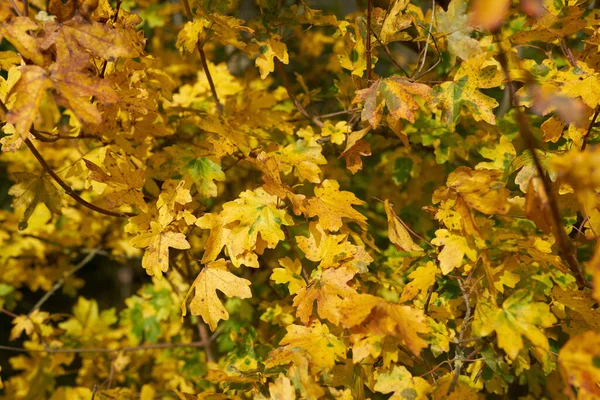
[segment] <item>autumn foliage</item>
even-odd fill
[[[592,0],[381,0],[346,1],[236,0],[3,0],[0,4],[0,344],[0,398],[5,399],[394,399],[600,399],[600,246],[596,245],[600,226],[600,12]],[[108,286],[94,279],[91,270],[112,278]]]

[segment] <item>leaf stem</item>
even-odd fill
[[[28,17],[29,15],[28,0],[22,0],[23,8],[23,16]]]
[[[210,73],[205,53],[203,48],[203,44],[198,41],[196,44],[196,46],[200,56],[202,66],[208,81],[215,104],[219,115],[223,115],[223,106],[219,99],[214,82]],[[190,7],[187,0],[182,0],[186,14],[188,18],[189,22],[193,22],[194,18]]]
[[[297,99],[292,90],[288,79],[282,64],[278,59],[275,59],[275,68],[278,75],[282,81],[287,92],[288,96],[293,103],[297,110],[307,119],[311,121],[316,125],[321,128],[324,126],[323,122],[316,116],[311,116],[307,111],[300,103]]]

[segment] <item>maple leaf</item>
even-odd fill
[[[415,244],[404,224],[392,209],[393,205],[387,200],[384,201],[384,206],[387,217],[388,225],[388,235],[390,240],[395,246],[398,251],[415,252],[421,252],[424,250],[416,244]]]
[[[47,336],[51,333],[53,329],[45,323],[51,315],[47,312],[35,309],[30,315],[19,315],[12,320],[13,327],[11,330],[10,340],[14,340],[20,337],[24,331],[29,336],[36,334],[42,334],[42,336]]]
[[[160,279],[162,276],[162,272],[166,272],[169,267],[169,248],[173,248],[182,250],[189,249],[190,245],[183,234],[179,232],[167,231],[159,222],[151,221],[149,231],[140,233],[129,241],[131,245],[137,248],[146,249],[142,261],[142,265],[150,276],[155,276]]]
[[[288,364],[294,360],[294,352],[299,351],[306,355],[311,366],[317,370],[330,369],[334,366],[336,360],[345,360],[346,348],[343,342],[335,336],[330,333],[327,325],[315,320],[310,326],[291,325],[286,328],[287,332],[280,342],[281,347],[277,348],[270,352],[265,367],[270,368],[277,365]]]
[[[504,188],[504,183],[502,180],[503,172],[491,170],[478,170],[474,171],[467,167],[459,167],[447,177],[447,188],[439,188],[434,192],[432,201],[436,204],[449,196],[449,190],[458,194],[462,197],[469,207],[479,211],[485,214],[506,214],[510,208],[508,201],[509,193],[508,189]]]
[[[409,371],[403,366],[396,365],[390,373],[380,373],[375,376],[375,381],[374,390],[378,392],[386,394],[391,393],[395,393],[388,399],[398,400],[409,399],[422,400],[429,399],[428,395],[433,389],[429,383],[425,379],[418,377],[413,377]]]
[[[444,246],[438,255],[438,259],[440,263],[440,269],[444,275],[451,273],[455,269],[460,267],[463,263],[465,254],[471,261],[477,261],[477,251],[471,248],[464,236],[457,235],[445,229],[440,229],[435,232],[437,236],[430,242],[437,246]]]
[[[287,283],[289,292],[290,294],[294,294],[301,289],[306,287],[306,281],[301,277],[302,267],[300,260],[296,259],[293,262],[288,256],[277,261],[284,268],[274,268],[271,276],[271,280],[278,284],[282,284]]]
[[[510,0],[500,0],[491,2],[484,0],[475,0],[472,7],[471,22],[472,25],[493,31],[499,27],[506,12],[509,8],[511,4]]]
[[[198,191],[203,197],[217,197],[217,186],[213,181],[225,181],[226,177],[220,165],[204,157],[198,157],[200,158],[190,160],[183,168],[188,173],[195,183]]]
[[[158,209],[158,222],[164,227],[170,224],[174,220],[176,212],[176,204],[183,205],[191,202],[192,198],[188,189],[184,188],[185,181],[181,181],[177,184],[173,181],[168,181],[163,184],[163,189],[156,204],[156,208]]]
[[[265,41],[258,42],[259,52],[260,53],[255,62],[260,71],[261,79],[265,79],[268,75],[270,73],[274,71],[274,58],[276,57],[284,64],[289,64],[289,57],[286,44],[280,40],[282,38],[278,35],[273,35]]]
[[[321,171],[318,165],[323,165],[327,163],[326,159],[322,154],[322,146],[313,141],[299,140],[291,144],[276,152],[271,153],[279,163],[282,172],[287,175],[293,170],[295,175],[302,181],[305,179],[313,183],[321,183],[319,175]]]
[[[566,382],[578,389],[578,393],[577,397],[582,399],[586,398],[590,399],[600,397],[600,388],[597,383],[600,382],[600,370],[598,367],[598,359],[600,359],[600,333],[589,331],[571,338],[560,350],[558,357],[560,367],[560,371]],[[572,389],[567,389],[570,395],[573,396]]]
[[[309,217],[318,216],[319,220],[318,225],[324,229],[331,231],[338,231],[342,226],[342,218],[348,218],[358,223],[361,227],[366,228],[366,217],[352,208],[352,205],[361,205],[366,204],[361,200],[357,199],[353,193],[345,191],[339,191],[339,182],[332,180],[325,180],[317,187],[314,190],[316,197],[308,199],[306,207]]]
[[[363,165],[361,156],[371,156],[371,151],[369,143],[361,139],[370,131],[370,126],[361,130],[352,132],[348,135],[346,147],[344,151],[340,156],[345,158],[347,168],[354,174],[361,170]]]
[[[83,159],[87,168],[90,172],[90,179],[106,184],[107,186],[104,193],[111,208],[117,207],[124,204],[132,204],[137,206],[142,212],[148,212],[148,207],[140,190],[144,184],[145,175],[142,169],[132,170],[127,161],[119,158],[117,154],[111,150],[107,150],[104,162],[106,168],[110,175],[105,172],[98,166],[89,160]]]
[[[278,242],[286,238],[281,225],[290,226],[294,224],[293,219],[283,210],[278,208],[279,197],[268,194],[262,187],[253,191],[249,190],[241,193],[239,199],[223,204],[223,210],[218,215],[212,214],[206,214],[197,220],[196,224],[203,229],[212,229],[206,244],[206,249],[202,262],[214,261],[224,246],[227,248],[229,256],[235,266],[244,265],[259,267],[254,251],[262,252],[261,247],[275,248]]]
[[[304,324],[308,324],[313,312],[313,306],[316,301],[317,304],[317,312],[320,317],[327,319],[335,324],[339,323],[340,315],[338,308],[342,304],[343,299],[357,292],[347,284],[355,275],[356,271],[349,267],[340,267],[335,269],[329,269],[322,271],[317,270],[307,285],[299,289],[296,294],[293,305],[297,308],[297,315]]]
[[[414,299],[418,294],[427,293],[430,288],[435,282],[436,276],[438,272],[437,266],[432,262],[428,262],[425,266],[419,267],[408,276],[413,280],[404,286],[399,302],[405,302]]]
[[[9,189],[8,194],[15,197],[12,203],[12,207],[16,209],[24,209],[22,218],[19,223],[19,229],[26,229],[28,225],[28,221],[34,212],[39,203],[44,203],[50,212],[60,215],[62,207],[62,195],[58,188],[44,175],[40,176],[25,172],[15,172],[14,176],[20,182],[13,186]]]
[[[229,319],[229,314],[221,302],[216,292],[218,289],[228,297],[250,298],[252,295],[250,288],[251,282],[245,279],[237,277],[228,270],[227,261],[223,259],[219,259],[206,265],[195,279],[188,292],[181,306],[183,316],[186,316],[186,305],[187,299],[194,289],[194,295],[189,306],[192,315],[200,315],[213,332],[217,327],[218,321]]]
[[[40,30],[40,27],[36,22],[25,16],[20,17],[13,17],[9,22],[4,21],[0,28],[0,43],[3,38],[7,39],[24,58],[32,61],[36,64],[41,65],[43,64],[43,56],[38,41],[28,32]]]
[[[87,299],[83,297],[79,297],[73,309],[73,316],[59,324],[60,328],[65,330],[67,334],[73,337],[80,337],[89,338],[89,342],[93,341],[95,336],[101,334],[106,331],[111,329],[111,325],[117,322],[116,310],[113,308],[100,312],[96,301]]]
[[[381,28],[379,38],[384,45],[385,45],[393,41],[402,40],[408,40],[411,38],[407,34],[401,31],[409,27],[412,23],[412,19],[410,15],[402,12],[406,9],[410,2],[409,0],[395,0],[393,4],[386,15]]]
[[[17,134],[24,139],[28,138],[30,129],[37,115],[37,111],[46,95],[46,89],[52,88],[52,83],[45,69],[37,66],[23,66],[19,68],[20,77],[16,85],[13,87],[12,92],[16,94],[16,101],[12,106],[7,116],[7,122],[14,124]]]
[[[482,50],[478,41],[470,37],[473,27],[469,25],[469,20],[470,16],[467,12],[467,0],[452,0],[449,4],[446,12],[438,5],[436,11],[437,31],[444,34],[444,37],[447,42],[447,47],[453,58],[450,63],[455,64],[455,57],[457,56],[463,60],[467,60],[472,56],[479,54]]]
[[[360,329],[364,329],[371,335],[387,335],[396,337],[402,341],[414,354],[418,355],[427,344],[419,335],[427,333],[431,330],[425,323],[425,317],[422,311],[406,306],[389,303],[378,297],[367,294],[355,294],[346,297],[340,308],[340,321],[345,328],[352,328],[361,325]]]
[[[492,109],[498,106],[498,101],[484,94],[479,90],[496,87],[502,85],[503,77],[499,63],[485,53],[472,57],[462,63],[455,75],[452,82],[445,82],[435,87],[432,95],[435,103],[439,104],[443,110],[442,120],[451,127],[455,126],[461,116],[461,110],[465,107],[476,121],[484,121],[492,125],[497,123]]]
[[[295,237],[299,247],[305,254],[307,259],[312,261],[319,262],[319,268],[334,268],[343,265],[351,265],[357,267],[360,271],[365,271],[368,264],[372,263],[373,259],[365,250],[363,246],[355,246],[347,240],[347,234],[329,234],[313,222],[309,226],[309,231],[310,235],[308,238],[300,236]]]
[[[415,122],[416,116],[416,112],[420,107],[414,96],[420,96],[428,103],[431,99],[431,88],[426,85],[408,80],[409,79],[397,76],[393,76],[388,78],[378,80],[366,89],[359,90],[354,98],[353,103],[365,103],[361,115],[362,121],[368,121],[373,129],[377,128],[383,115],[383,107],[386,106],[392,117],[398,120],[405,119],[413,123]]]
[[[194,20],[187,22],[179,33],[177,37],[176,47],[180,49],[181,52],[186,51],[189,53],[196,51],[196,47],[199,41],[203,42],[205,38],[200,39],[201,35],[204,37],[204,30],[210,26],[210,21],[204,18],[194,18]]]
[[[533,345],[532,352],[544,362],[549,355],[549,346],[548,339],[538,327],[549,327],[556,323],[556,317],[550,312],[548,304],[532,301],[534,293],[530,290],[522,289],[517,291],[504,301],[501,308],[486,300],[480,300],[477,304],[472,329],[475,335],[484,337],[489,335],[495,331],[497,334],[498,346],[506,351],[507,355],[512,359],[516,359],[519,353],[524,348],[523,336]]]

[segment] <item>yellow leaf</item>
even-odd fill
[[[463,260],[465,255],[472,261],[477,261],[477,251],[469,247],[466,238],[452,233],[448,230],[444,229],[440,229],[435,232],[437,236],[430,242],[437,246],[444,246],[438,255],[438,259],[440,263],[442,274],[446,275],[450,273],[455,269],[463,265]]]
[[[462,375],[459,376],[452,392],[450,392],[450,387],[454,379],[454,374],[447,374],[441,378],[432,394],[432,400],[482,400],[484,397],[477,392],[468,376]]]
[[[571,338],[560,350],[558,358],[561,373],[567,383],[578,390],[577,399],[591,399],[600,398],[600,369],[599,365],[600,361],[600,333],[589,331]],[[573,396],[572,389],[568,389],[569,394]]]
[[[363,246],[357,246],[347,241],[348,234],[329,234],[312,221],[309,226],[310,237],[297,236],[296,240],[300,249],[305,253],[307,259],[312,261],[319,262],[319,268],[334,268],[343,265],[351,265],[356,267],[361,271],[366,271],[366,266],[373,261],[372,257],[366,252]]]
[[[426,341],[419,335],[430,333],[430,328],[426,323],[425,316],[422,310],[418,310],[407,306],[390,303],[378,297],[367,294],[356,294],[346,297],[340,308],[341,322],[344,327],[351,328],[359,325],[371,335],[387,335],[396,337],[416,355],[427,345]]]
[[[282,172],[287,175],[294,169],[294,175],[298,177],[300,181],[307,180],[313,183],[320,183],[321,180],[319,176],[321,171],[319,165],[323,165],[327,163],[326,159],[322,154],[322,147],[314,141],[299,140],[278,151],[273,153],[280,166]]]
[[[268,75],[268,74],[274,71],[274,58],[276,57],[284,64],[289,64],[289,57],[286,44],[280,41],[281,37],[278,35],[273,35],[266,41],[258,43],[260,55],[258,57],[255,62],[260,71],[261,77],[264,80]]]
[[[443,34],[444,39],[447,41],[447,48],[452,57],[451,64],[455,64],[456,55],[463,60],[467,60],[472,56],[481,53],[482,50],[478,41],[470,37],[473,28],[468,24],[469,18],[467,11],[467,0],[451,0],[446,12],[438,5],[436,11],[437,31]]]
[[[274,400],[295,400],[296,398],[295,389],[291,382],[289,378],[280,373],[278,377],[274,382],[269,384],[269,390],[270,398]]]
[[[287,332],[281,341],[279,347],[270,352],[265,365],[266,368],[271,368],[278,365],[291,363],[294,359],[294,353],[298,351],[304,353],[307,357],[311,366],[317,370],[330,369],[335,365],[335,361],[345,359],[346,355],[346,348],[343,342],[335,336],[330,333],[327,325],[316,321],[308,327],[296,325],[291,325],[286,328]]]
[[[315,278],[311,279],[307,286],[302,288],[297,291],[293,304],[297,309],[297,316],[304,324],[308,323],[313,313],[313,306],[316,301],[317,304],[317,312],[320,317],[328,320],[335,324],[339,322],[340,316],[339,307],[345,298],[357,292],[352,287],[348,286],[348,282],[354,277],[356,271],[348,267],[340,267],[336,269],[328,269],[318,274]]]
[[[178,35],[176,44],[177,48],[179,48],[181,52],[185,51],[189,53],[196,51],[196,46],[200,39],[201,33],[204,38],[204,29],[210,26],[210,22],[206,19],[201,17],[202,18],[196,18],[192,21],[188,21]]]
[[[12,201],[12,207],[19,212],[23,212],[21,220],[19,222],[19,229],[27,229],[29,219],[33,214],[38,204],[42,203],[47,207],[49,211],[56,214],[60,214],[62,209],[62,197],[61,193],[47,175],[40,176],[25,172],[15,172],[14,175],[19,182],[10,188],[8,193],[16,198]]]
[[[383,44],[387,44],[391,41],[398,40],[405,37],[400,31],[401,31],[409,27],[412,23],[412,19],[410,15],[402,13],[410,2],[409,0],[395,0],[392,6],[388,12],[382,25],[379,37]]]
[[[549,327],[556,323],[557,319],[550,311],[548,304],[537,302],[532,302],[534,292],[525,288],[517,291],[505,300],[501,308],[486,300],[482,299],[477,303],[474,320],[472,326],[473,334],[477,336],[489,336],[493,331],[497,333],[498,346],[504,350],[511,359],[515,360],[520,352],[524,347],[523,336],[531,343],[531,350],[542,363],[548,362],[549,352],[548,338],[538,327]]]
[[[52,87],[52,82],[49,78],[45,69],[37,66],[23,66],[19,68],[21,76],[16,85],[13,87],[12,92],[16,94],[16,99],[7,116],[7,121],[15,126],[16,131],[19,136],[24,139],[28,138],[30,129],[38,113],[38,109],[42,103],[46,94],[46,90]]]
[[[229,320],[229,314],[221,302],[216,292],[218,289],[228,297],[250,298],[252,295],[250,288],[251,282],[245,279],[237,277],[228,270],[227,261],[223,259],[219,259],[206,265],[197,277],[191,287],[182,305],[182,314],[186,316],[186,301],[192,290],[196,291],[195,292],[189,307],[192,315],[200,315],[213,332],[216,328],[219,320]]]
[[[147,212],[148,208],[140,189],[143,187],[145,178],[144,171],[140,169],[132,170],[127,160],[122,158],[116,153],[109,149],[106,153],[104,163],[110,175],[105,172],[95,164],[87,159],[83,159],[90,173],[90,179],[107,184],[107,188],[104,193],[111,208],[117,207],[124,204],[129,205],[136,205],[142,212]]]
[[[158,222],[164,227],[170,224],[174,219],[177,213],[176,204],[183,205],[191,202],[192,200],[189,189],[185,188],[184,189],[185,181],[181,181],[177,184],[173,181],[166,181],[163,185],[162,189],[163,189],[156,204],[158,211]]]
[[[155,276],[160,279],[162,278],[162,272],[167,272],[169,265],[169,247],[182,250],[190,248],[190,245],[186,239],[185,235],[179,232],[169,231],[163,230],[165,229],[159,222],[152,221],[150,231],[140,233],[135,237],[130,240],[130,244],[137,248],[146,248],[142,261],[142,265],[150,276]]]
[[[299,259],[295,259],[293,262],[288,256],[277,261],[283,268],[277,268],[273,269],[273,273],[271,275],[271,280],[278,284],[282,284],[287,283],[290,294],[294,294],[302,288],[306,287],[306,281],[301,277],[302,269],[302,265]]]
[[[270,195],[262,187],[253,191],[249,190],[241,193],[239,199],[223,204],[223,210],[218,215],[212,214],[206,214],[197,220],[196,224],[203,229],[211,229],[202,263],[216,260],[222,248],[226,247],[230,258],[236,267],[242,264],[254,267],[259,267],[255,252],[261,254],[264,247],[275,248],[280,240],[285,240],[285,235],[280,225],[290,226],[294,224],[293,219],[282,209],[278,209],[279,201],[277,196]]]
[[[358,223],[364,230],[366,227],[366,217],[352,208],[352,205],[361,205],[366,204],[361,200],[357,199],[352,192],[340,191],[338,182],[334,180],[325,180],[319,187],[315,187],[315,197],[308,200],[306,207],[309,217],[319,216],[319,221],[318,223],[321,228],[331,231],[338,231],[342,226],[342,218],[348,218]]]
[[[398,251],[413,252],[421,252],[424,250],[414,242],[408,231],[400,219],[393,210],[393,205],[387,200],[384,201],[384,206],[387,217],[388,225],[388,236],[390,240],[395,246]]]
[[[14,17],[8,22],[4,21],[0,27],[0,43],[3,37],[7,39],[23,57],[32,61],[36,64],[41,65],[43,64],[43,57],[38,42],[33,35],[29,34],[30,31],[35,31],[40,28],[36,22],[27,17]]]
[[[374,390],[378,392],[386,394],[391,393],[395,393],[388,399],[395,400],[401,400],[409,398],[415,400],[428,400],[428,395],[433,389],[429,383],[425,379],[418,377],[413,377],[411,373],[403,366],[396,365],[390,373],[376,373]]]
[[[418,294],[426,293],[435,282],[436,275],[438,272],[438,268],[434,263],[430,261],[425,266],[419,267],[408,276],[413,280],[405,286],[401,295],[399,302],[405,302],[414,299]]]

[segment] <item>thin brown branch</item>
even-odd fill
[[[425,64],[426,59],[429,45],[429,41],[432,36],[431,30],[432,31],[435,18],[435,0],[432,1],[431,16],[430,25],[428,30],[427,37],[423,54],[420,64],[417,70],[415,71],[413,76],[419,76],[419,75],[423,68]]]
[[[15,0],[10,0],[11,4],[12,4],[13,8],[18,16],[22,16],[23,15],[21,11],[15,2]]]
[[[205,53],[203,48],[203,44],[199,40],[196,44],[196,46],[200,56],[202,66],[208,81],[215,104],[219,115],[223,115],[223,106],[219,100],[215,85],[210,72],[209,69]],[[194,19],[192,11],[187,0],[182,0],[187,17],[190,22],[193,22]]]
[[[28,17],[29,15],[29,11],[28,0],[22,0],[23,8],[23,16]]]
[[[585,150],[587,146],[587,142],[589,135],[590,135],[593,128],[600,113],[600,105],[596,107],[596,108],[591,121],[585,134],[582,140],[583,140],[581,151]]]
[[[464,356],[464,351],[460,343],[464,340],[464,336],[472,313],[472,310],[469,298],[470,293],[466,289],[462,279],[457,279],[466,307],[466,311],[460,328],[457,348],[455,352],[454,372],[452,380],[449,386],[447,394],[449,394],[453,392],[455,388],[463,366]]]
[[[23,353],[38,353],[61,354],[71,354],[94,353],[108,353],[129,352],[162,349],[180,348],[191,347],[200,348],[205,346],[205,341],[195,341],[197,342],[183,343],[168,343],[150,344],[137,346],[114,348],[116,349],[98,348],[59,348],[55,349],[51,348],[39,349],[29,349],[22,347],[16,347],[0,345],[0,350]]]
[[[89,263],[97,254],[99,250],[100,252],[100,247],[98,246],[90,252],[72,269],[68,272],[54,284],[50,290],[34,305],[28,314],[30,316],[35,310],[40,309],[43,304],[59,289],[64,285],[66,279],[74,274]]]
[[[560,256],[565,261],[580,287],[591,287],[590,283],[586,281],[584,272],[577,259],[572,242],[562,224],[558,202],[552,189],[552,184],[536,152],[538,148],[535,138],[531,130],[525,114],[521,109],[519,105],[519,100],[510,73],[508,65],[508,58],[502,46],[500,41],[496,38],[499,47],[498,60],[503,70],[505,76],[506,82],[514,107],[518,129],[527,149],[530,151],[536,170],[538,176],[542,183],[543,189],[547,196],[553,222],[554,234],[558,243]]]
[[[3,308],[0,308],[0,313],[6,314],[7,315],[13,318],[19,317],[18,316],[18,315],[10,311]]]
[[[372,16],[373,0],[368,0],[367,15],[367,27],[366,42],[367,76],[367,85],[369,85],[372,80],[373,76],[373,69],[371,55],[372,50],[371,35],[371,22]]]
[[[215,358],[213,354],[211,345],[212,343],[210,336],[209,336],[207,327],[205,323],[199,318],[198,318],[197,322],[197,326],[200,337],[202,342],[206,344],[203,346],[206,356],[208,362],[215,362]]]
[[[398,63],[397,62],[394,57],[391,53],[388,46],[382,42],[378,35],[374,32],[372,32],[372,33],[376,39],[381,45],[385,53],[389,58],[392,63],[406,76],[408,77],[409,75],[407,71]]]
[[[135,216],[135,214],[127,212],[110,211],[94,205],[88,202],[82,198],[68,185],[57,175],[42,156],[34,145],[29,139],[25,139],[25,143],[35,157],[45,170],[66,193],[76,201],[87,208],[99,213],[110,216],[124,218]]]
[[[293,103],[296,108],[304,117],[312,122],[319,127],[323,127],[324,125],[322,121],[318,117],[310,115],[307,111],[300,103],[297,99],[292,90],[291,86],[284,69],[282,64],[280,60],[275,59],[275,68],[278,75],[282,81],[287,92],[288,96]]]

